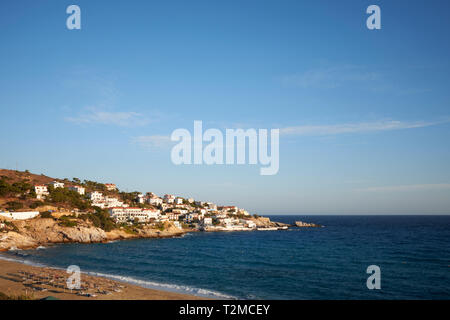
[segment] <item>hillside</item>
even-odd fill
[[[75,210],[81,210],[89,212],[94,212],[86,198],[73,191],[68,190],[67,188],[55,190],[46,200],[37,200],[34,188],[35,185],[46,185],[54,181],[63,183],[67,186],[83,186],[87,192],[94,191],[100,191],[106,195],[113,195],[122,198],[127,202],[134,198],[133,193],[120,193],[117,191],[107,191],[104,184],[87,180],[82,181],[77,178],[73,178],[73,180],[55,178],[43,175],[34,174],[27,171],[18,171],[14,170],[0,169],[0,210],[14,211],[21,210],[30,210],[43,212],[49,210],[58,210],[58,209],[70,211]]]

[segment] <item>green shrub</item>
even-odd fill
[[[53,217],[50,211],[44,211],[46,212],[42,212],[39,214],[40,218],[53,218]]]
[[[76,227],[78,224],[78,222],[74,220],[63,220],[58,223],[60,226],[67,227]]]
[[[15,232],[19,233],[19,229],[17,227],[13,222],[9,221],[5,221],[3,222],[8,228],[9,229],[10,229]]]
[[[7,210],[12,211],[16,211],[22,208],[23,208],[23,204],[19,202],[15,201],[10,201],[6,203],[7,206]]]
[[[34,209],[40,206],[42,206],[45,204],[41,201],[36,201],[34,202],[28,206],[32,209]]]
[[[108,211],[107,210],[96,207],[95,208],[96,212],[91,214],[81,216],[82,219],[86,219],[86,217],[92,222],[94,226],[102,229],[107,232],[112,230],[116,228],[116,225],[114,221],[109,215]]]

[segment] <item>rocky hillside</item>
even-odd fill
[[[69,220],[76,226],[67,226],[68,221],[51,218],[38,218],[27,220],[9,222],[6,228],[6,232],[0,233],[0,251],[3,251],[16,248],[21,249],[35,248],[39,246],[44,246],[50,244],[75,242],[78,243],[85,243],[106,242],[114,240],[141,238],[147,238],[170,237],[182,234],[186,232],[168,223],[159,229],[156,229],[149,226],[133,227],[122,227],[108,231],[102,229],[94,226],[91,222],[73,218]]]

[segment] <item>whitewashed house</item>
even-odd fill
[[[163,201],[164,200],[158,197],[151,197],[147,199],[147,203],[152,205],[157,206],[162,205]]]
[[[141,193],[137,195],[135,199],[136,202],[140,204],[144,204],[145,200],[145,198],[143,194]]]
[[[212,225],[212,218],[208,217],[205,217],[202,222],[204,226],[205,225]]]
[[[56,189],[57,188],[64,188],[64,183],[59,182],[55,181],[51,182],[50,181],[49,185]]]
[[[106,183],[105,186],[107,191],[113,191],[117,190],[117,186],[114,184],[110,183]]]
[[[84,195],[85,193],[85,188],[80,186],[71,186],[67,189],[74,191],[75,191],[81,195]]]
[[[41,199],[45,198],[49,194],[47,186],[43,185],[35,185],[34,187],[37,199]]]
[[[15,220],[22,220],[31,219],[39,215],[39,212],[37,211],[17,212],[10,212],[0,211],[0,216],[8,218]]]
[[[159,219],[160,217],[160,210],[150,209],[143,209],[142,212],[147,215],[147,218],[148,220],[153,218],[154,219]]]
[[[102,193],[97,191],[92,191],[94,192],[89,192],[87,195],[91,201],[96,202],[105,200]]]
[[[168,203],[169,204],[174,203],[175,199],[175,197],[176,196],[167,194],[165,195],[164,196],[164,202]]]
[[[119,199],[114,197],[110,197],[106,196],[107,197],[104,197],[105,206],[108,208],[117,207],[122,207],[124,206],[124,202],[119,200]]]

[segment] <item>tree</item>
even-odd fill
[[[6,203],[7,207],[7,210],[11,211],[15,211],[19,209],[23,208],[23,204],[19,202],[13,201],[11,201]]]

